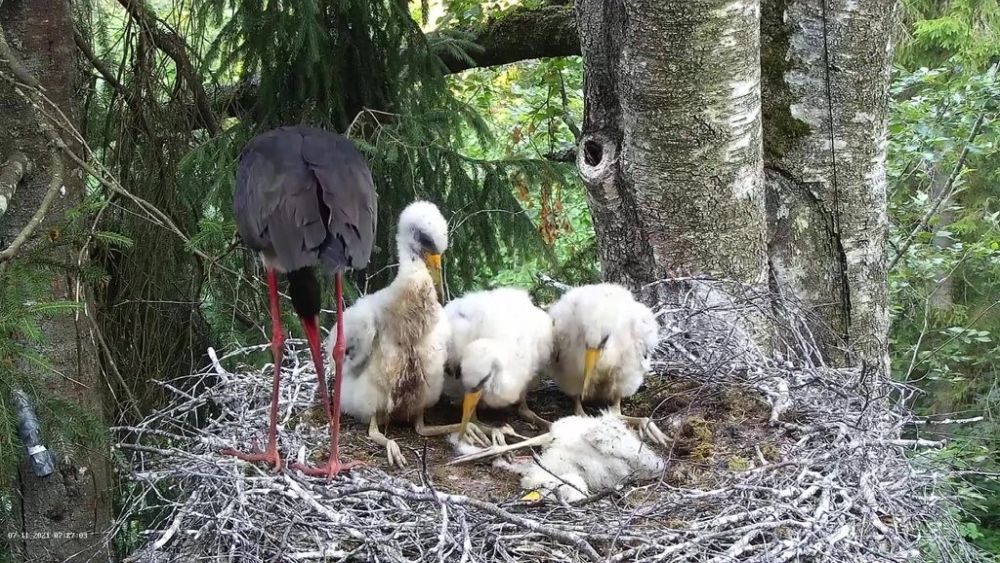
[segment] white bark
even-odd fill
[[[586,117],[578,160],[594,214],[604,277],[636,288],[666,276],[699,275],[731,279],[757,286],[767,282],[765,208],[762,170],[758,0],[702,0],[682,2],[578,0],[577,11],[585,69]]]
[[[864,361],[886,374],[888,367],[886,344],[888,325],[885,244],[887,226],[885,170],[888,92],[892,47],[891,34],[896,17],[896,2],[889,0],[858,2],[848,0],[765,0],[764,18],[765,120],[765,139],[770,219],[772,279],[778,287],[798,297],[817,314],[815,332],[822,333],[827,355],[838,361]],[[845,357],[837,354],[836,349],[845,345],[853,352]]]

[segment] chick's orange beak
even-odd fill
[[[589,388],[601,353],[601,350],[597,348],[590,348],[588,347],[585,352],[584,365],[584,382],[581,397],[585,398],[587,397]]]
[[[442,267],[442,258],[441,254],[435,253],[425,253],[423,258],[426,265],[431,276],[439,296],[443,298]]]
[[[459,434],[459,438],[463,439],[467,430],[468,424],[476,410],[476,407],[481,397],[482,391],[478,391],[466,393],[463,398],[462,409],[462,416]]]

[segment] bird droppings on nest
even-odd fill
[[[119,446],[131,462],[134,495],[120,525],[143,527],[147,540],[132,561],[321,561],[667,561],[762,562],[984,561],[959,534],[948,469],[933,460],[939,441],[923,440],[906,405],[913,391],[858,369],[834,369],[811,363],[816,351],[799,317],[791,316],[766,293],[750,294],[729,288],[734,300],[726,306],[694,300],[702,291],[672,291],[682,297],[655,307],[663,334],[654,358],[655,375],[624,406],[626,411],[651,415],[673,440],[670,446],[657,450],[667,464],[661,476],[565,505],[554,498],[525,503],[517,476],[487,465],[446,466],[455,454],[445,439],[416,437],[411,430],[393,427],[389,431],[418,460],[405,470],[385,471],[381,450],[368,442],[362,425],[344,420],[344,454],[368,464],[329,483],[292,471],[280,474],[217,453],[222,446],[244,447],[264,436],[259,423],[267,414],[268,366],[251,369],[239,365],[247,350],[232,351],[201,372],[166,387],[174,400],[136,427],[119,427]],[[315,378],[304,342],[289,340],[279,410],[281,452],[293,457],[301,451],[321,457],[326,435],[324,423],[302,415],[314,407]],[[764,356],[732,326],[744,314],[759,319],[762,311],[780,311],[793,339],[780,360]],[[540,416],[553,420],[573,413],[572,401],[547,386],[528,400]],[[430,412],[442,422],[454,422],[454,408]],[[698,280],[665,283],[697,285]]]

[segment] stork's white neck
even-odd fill
[[[422,272],[429,274],[427,267],[423,259],[412,250],[412,246],[407,242],[400,240],[398,244],[399,268],[399,276],[402,277],[408,275],[416,274]]]

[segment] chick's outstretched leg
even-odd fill
[[[647,417],[636,417],[626,416],[621,413],[621,398],[617,398],[610,410],[628,424],[636,428],[640,438],[644,440],[647,438],[654,443],[663,446],[669,445],[670,439]]]
[[[368,432],[369,437],[376,443],[385,447],[389,465],[401,468],[407,465],[406,459],[403,455],[397,443],[393,440],[389,439],[382,433],[378,427],[377,417],[373,416],[370,421]]]
[[[426,425],[424,418],[424,414],[420,413],[416,418],[414,429],[420,436],[429,437],[441,436],[459,432],[461,428],[461,424],[454,424],[430,426]],[[473,423],[468,425],[466,430],[469,442],[475,445],[484,446],[490,444],[489,440],[478,424]]]
[[[531,424],[537,427],[548,429],[551,427],[551,423],[538,415],[528,406],[526,397],[522,397],[518,407],[518,415]]]

